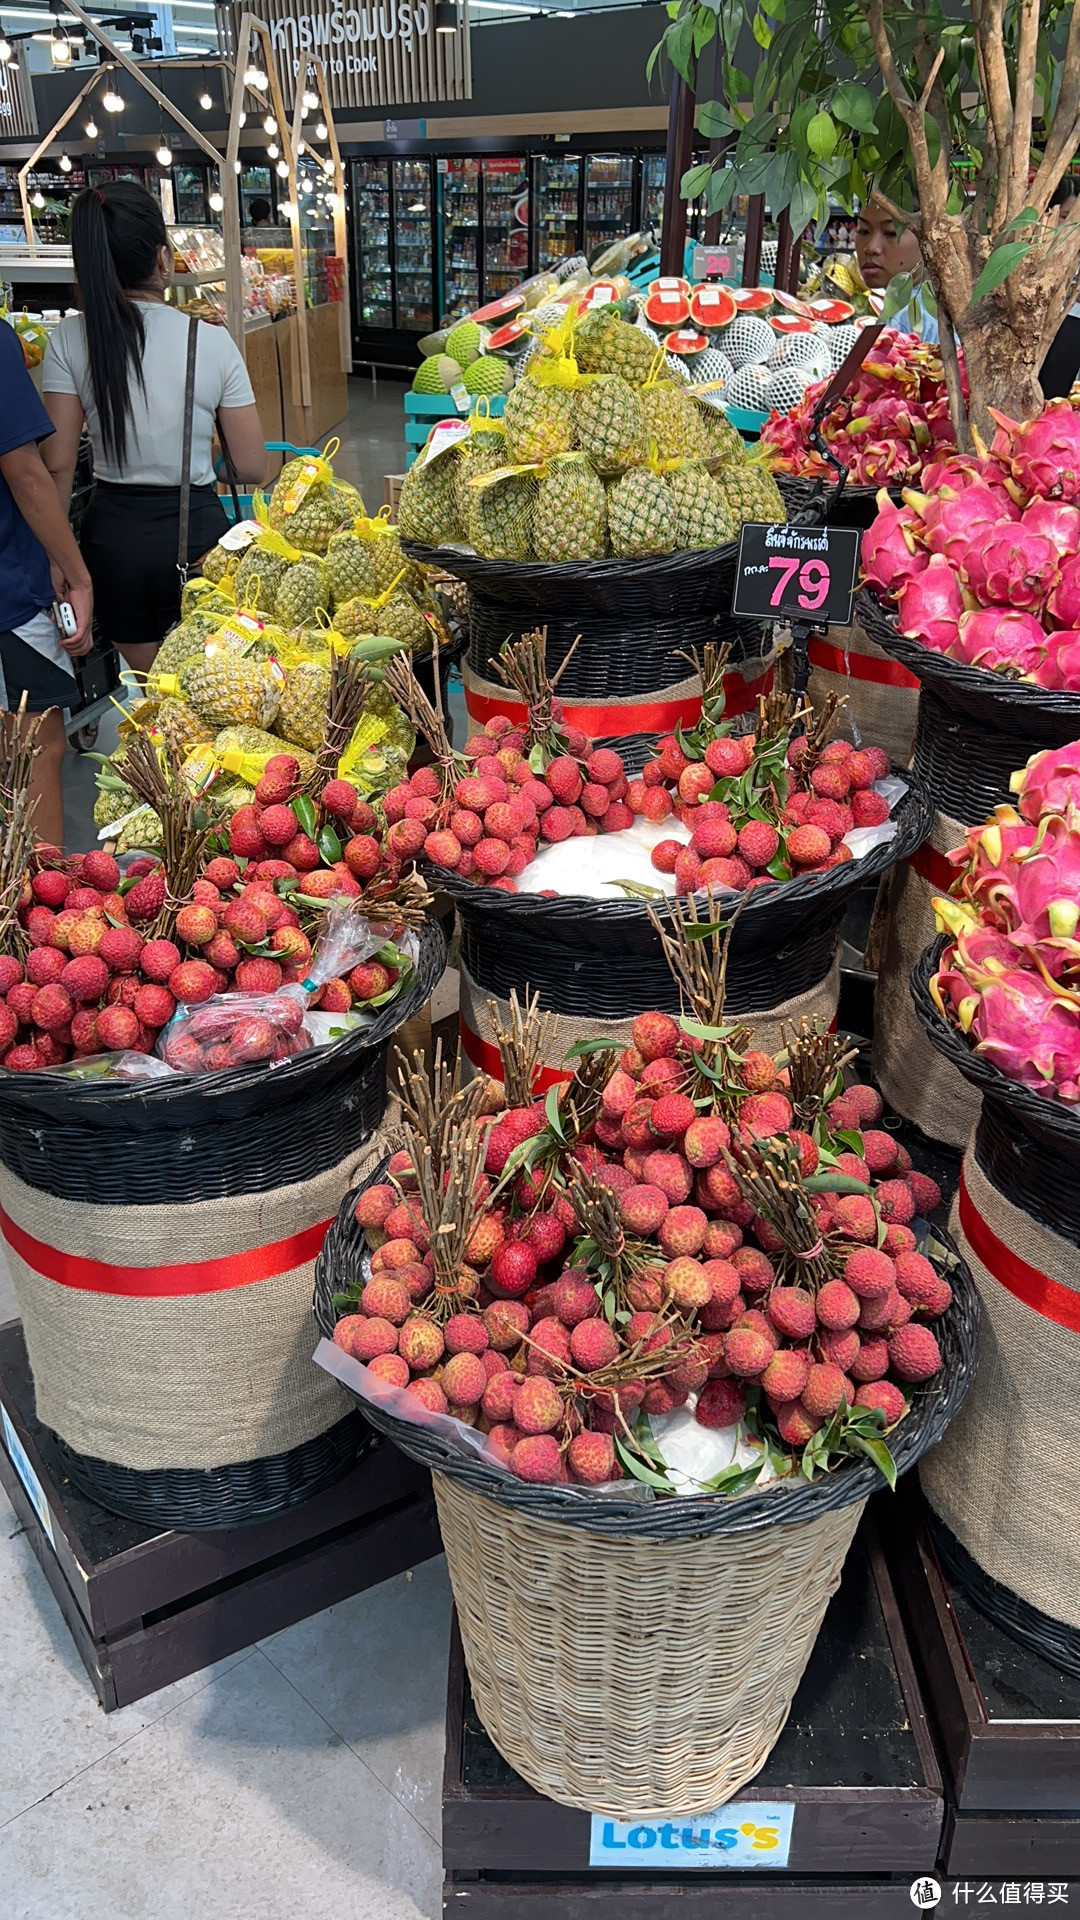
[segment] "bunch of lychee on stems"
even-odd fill
[[[580,729],[566,723],[553,690],[574,648],[549,682],[544,662],[546,632],[539,630],[504,648],[491,664],[526,707],[525,723],[515,726],[506,716],[494,714],[459,754],[450,746],[438,692],[433,706],[417,683],[410,661],[400,658],[387,663],[386,678],[399,703],[434,754],[434,764],[419,770],[384,797],[388,847],[403,859],[422,859],[463,879],[511,893],[542,847],[572,838],[620,832],[634,825],[627,799],[629,781],[621,757],[610,748],[595,748]]]
[[[740,733],[725,715],[724,673],[729,649],[708,643],[696,662],[703,681],[703,715],[693,730],[662,736],[639,778],[630,782],[625,800],[634,815],[657,825],[671,818],[690,831],[689,844],[673,836],[654,845],[650,859],[657,872],[674,876],[676,893],[683,895],[699,890],[745,891],[777,881],[826,871],[853,858],[844,838],[856,828],[881,826],[889,817],[889,802],[875,785],[890,773],[889,758],[881,747],[858,748],[843,739],[831,739],[842,703],[831,695],[816,718],[808,704],[778,691],[759,698],[756,727]]]
[[[941,1198],[877,1121],[881,1102],[870,1087],[843,1087],[844,1047],[832,1036],[804,1028],[780,1065],[715,1015],[722,1002],[723,941],[693,937],[691,917],[676,936],[696,1016],[640,1015],[631,1046],[617,1057],[600,1043],[579,1053],[572,1079],[540,1101],[530,1097],[539,1052],[533,1004],[522,1033],[498,1032],[510,1106],[485,1117],[475,1087],[447,1099],[448,1137],[466,1139],[475,1175],[470,1212],[459,1181],[455,1205],[466,1208],[460,1265],[440,1295],[436,1276],[442,1227],[425,1196],[438,1186],[418,1170],[419,1130],[355,1207],[371,1248],[371,1274],[334,1334],[339,1345],[430,1414],[448,1414],[487,1434],[487,1455],[526,1481],[599,1484],[628,1473],[665,1492],[662,1417],[689,1403],[701,1426],[739,1430],[760,1448],[756,1467],[722,1470],[705,1490],[738,1491],[768,1463],[771,1474],[818,1471],[837,1456],[868,1451],[890,1472],[881,1436],[905,1415],[912,1390],[941,1369],[941,1353],[928,1321],[949,1309],[951,1289],[919,1248],[910,1222]]]

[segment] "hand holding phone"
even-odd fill
[[[66,599],[53,602],[52,615],[62,639],[74,640],[79,630],[79,623],[72,605]]]

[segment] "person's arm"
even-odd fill
[[[68,509],[84,420],[84,413],[81,401],[75,393],[47,391],[43,395],[44,404],[55,431],[41,446],[41,457],[47,469],[52,474],[64,511]]]
[[[267,457],[262,428],[257,406],[253,403],[239,406],[222,406],[219,410],[220,425],[235,472],[239,479],[261,484],[265,476]]]
[[[90,577],[69,524],[55,482],[43,463],[37,444],[31,441],[0,456],[0,473],[6,481],[19,512],[44,549],[52,569],[54,588],[58,596],[71,602],[79,626],[71,640],[60,634],[60,643],[69,654],[76,658],[88,651],[91,644],[92,592]]]

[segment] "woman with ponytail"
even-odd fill
[[[179,550],[189,318],[164,300],[173,260],[160,207],[146,188],[121,180],[77,194],[71,208],[71,244],[81,312],[62,321],[50,338],[43,369],[43,397],[56,432],[41,451],[65,501],[69,494],[84,421],[93,444],[96,486],[82,525],[81,547],[94,587],[95,613],[102,634],[137,672],[149,670],[161,640],[180,615]],[[215,422],[239,479],[261,482],[267,453],[243,357],[224,327],[197,323],[191,443],[188,464],[190,499],[186,562],[192,565],[215,544],[229,524],[214,485],[212,446]]]

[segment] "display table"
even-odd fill
[[[1028,1649],[979,1612],[960,1586],[944,1573],[916,1496],[908,1495],[909,1511],[886,1536],[889,1562],[919,1672],[938,1732],[951,1804],[946,1819],[942,1861],[949,1875],[1080,1878],[1080,1681]]]
[[[378,1439],[347,1476],[305,1503],[276,1517],[245,1526],[195,1534],[158,1532],[108,1512],[78,1492],[63,1475],[55,1440],[34,1416],[34,1394],[20,1322],[0,1325],[0,1481],[29,1539],[104,1709],[112,1711],[431,1557],[441,1550],[428,1473]]]
[[[443,1849],[446,1911],[472,1911],[495,1920],[577,1920],[586,1912],[614,1920],[663,1920],[673,1909],[772,1920],[772,1916],[909,1913],[912,1878],[934,1870],[945,1805],[934,1748],[889,1577],[872,1529],[865,1527],[852,1552],[780,1739],[761,1772],[738,1796],[738,1804],[766,1803],[792,1809],[790,1848],[786,1871],[663,1871],[661,1848],[629,1855],[636,1872],[589,1865],[605,1820],[545,1799],[518,1777],[489,1742],[473,1706],[455,1622],[451,1645],[443,1803]]]

